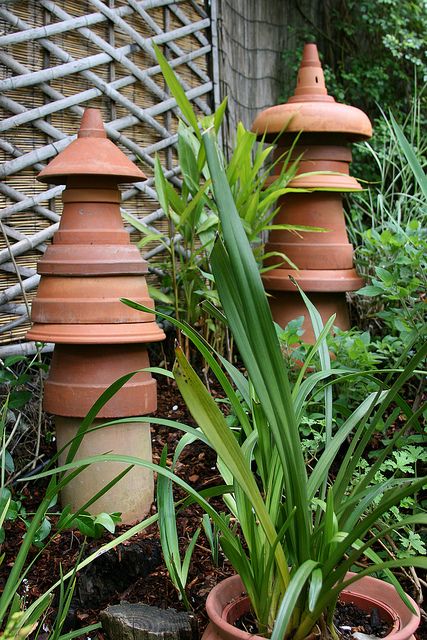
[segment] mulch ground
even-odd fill
[[[99,612],[111,604],[116,604],[123,600],[130,602],[140,602],[162,608],[184,609],[176,590],[172,585],[162,559],[157,524],[148,529],[130,539],[113,551],[103,555],[78,576],[77,587],[64,630],[78,629],[99,621]],[[114,537],[108,534],[99,540],[84,541],[84,536],[74,530],[56,534],[30,570],[20,593],[26,597],[28,603],[44,593],[60,575],[60,568],[64,573],[74,566],[85,543],[84,555],[89,554]],[[234,574],[232,569],[220,552],[218,567],[214,565],[209,545],[202,531],[195,547],[187,583],[187,593],[202,632],[208,623],[204,608],[206,597],[212,587],[225,577]],[[221,482],[215,464],[215,454],[199,441],[184,450],[176,470],[178,474],[197,489],[207,488]],[[157,416],[193,424],[174,382],[161,380],[159,384]],[[25,526],[21,520],[6,524],[6,542],[1,546],[0,553],[5,553],[5,558],[0,568],[0,592],[4,585],[25,531]],[[194,532],[201,523],[202,511],[194,505],[178,513],[177,526],[183,555]],[[165,443],[171,455],[182,433],[168,428],[152,426],[153,460],[158,462]],[[24,502],[28,512],[39,502],[43,493],[43,484],[30,482],[25,489]],[[55,600],[44,626],[46,634],[55,614]],[[427,639],[425,624],[417,635],[418,640]],[[117,534],[125,532],[129,527],[120,524],[117,528]],[[105,640],[101,630],[89,635]],[[33,548],[29,560],[36,558],[38,550]],[[176,498],[184,497],[177,489]]]
[[[161,556],[161,549],[157,525],[153,524],[150,528],[131,538],[117,549],[100,557],[97,570],[88,576],[84,574],[77,584],[76,595],[71,606],[66,629],[83,627],[99,621],[99,612],[107,606],[125,600],[129,602],[141,602],[163,608],[171,607],[183,611],[183,605],[169,578]],[[23,590],[29,603],[40,595],[60,576],[60,566],[64,573],[73,567],[84,543],[84,537],[77,531],[67,531],[55,534],[26,577]],[[218,567],[213,564],[211,550],[202,530],[194,550],[187,583],[188,598],[198,619],[200,630],[204,629],[207,623],[204,607],[207,594],[218,581],[234,573],[220,552]],[[216,458],[212,451],[202,443],[196,442],[184,450],[175,472],[198,490],[221,482],[215,464]],[[191,424],[192,420],[173,382],[160,381],[159,386],[157,416]],[[5,553],[5,558],[0,568],[0,592],[4,585],[25,532],[25,525],[21,520],[6,523],[6,539],[0,551]],[[183,555],[194,532],[201,524],[202,510],[194,505],[178,512],[177,527]],[[164,444],[171,455],[183,433],[160,426],[152,426],[153,461],[158,463]],[[29,513],[39,502],[43,494],[44,485],[30,482],[24,492],[24,503]],[[88,555],[114,537],[107,534],[101,539],[87,541],[84,554]],[[120,534],[130,528],[125,525],[118,525],[115,533]],[[34,547],[30,554],[30,560],[34,559],[38,552]],[[177,490],[176,500],[184,496]],[[103,633],[97,632],[99,639],[103,638]],[[135,557],[139,567],[135,570]],[[46,619],[46,630],[50,622]],[[55,613],[52,606],[51,617]]]

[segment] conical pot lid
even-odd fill
[[[336,102],[334,98],[327,93],[323,71],[315,44],[306,44],[298,74],[297,84],[294,95],[289,99],[287,103],[271,107],[261,112],[256,118],[251,129],[259,135],[266,135],[271,138],[271,134],[304,132],[345,134],[346,138],[351,141],[367,139],[372,136],[372,127],[368,117],[364,112],[357,108]]]
[[[37,177],[40,181],[52,184],[65,184],[69,176],[81,175],[88,176],[107,176],[112,178],[115,183],[141,181],[146,179],[144,173],[111,141],[107,137],[99,109],[87,108],[84,113],[76,139],[46,166]]]

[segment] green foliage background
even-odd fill
[[[423,86],[427,79],[427,58],[425,42],[427,30],[427,2],[423,0],[335,0],[324,4],[323,27],[308,23],[295,34],[301,44],[296,50],[286,50],[283,54],[285,63],[297,68],[301,55],[303,44],[310,41],[318,42],[329,92],[338,100],[362,108],[374,121],[380,114],[380,107],[385,111],[391,109],[396,113],[407,113],[410,107],[415,85]],[[288,98],[294,87],[283,87],[283,100]]]

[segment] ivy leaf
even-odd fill
[[[385,292],[384,291],[381,287],[372,285],[368,285],[364,287],[363,287],[356,292],[360,295],[363,295],[371,297],[381,295]]]
[[[22,407],[30,400],[32,396],[32,392],[25,390],[17,391],[12,394],[9,401],[8,406],[11,409],[18,409]]]
[[[392,286],[394,283],[394,278],[392,273],[386,269],[381,267],[375,267],[375,271],[377,275],[384,284],[388,287]]]

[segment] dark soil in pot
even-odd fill
[[[334,618],[334,622],[337,630],[342,640],[354,640],[353,635],[355,631],[380,638],[384,638],[390,630],[390,624],[383,622],[379,616],[377,609],[372,609],[369,613],[363,610],[350,603],[338,602]],[[234,625],[238,628],[249,633],[254,634],[258,634],[258,627],[253,615],[250,613],[243,615],[235,621]]]
[[[378,609],[374,608],[369,611],[365,611],[350,603],[338,602],[334,617],[334,624],[343,640],[354,640],[353,635],[354,631],[381,638],[385,636],[391,631],[391,626],[388,622],[384,622],[379,615]]]

